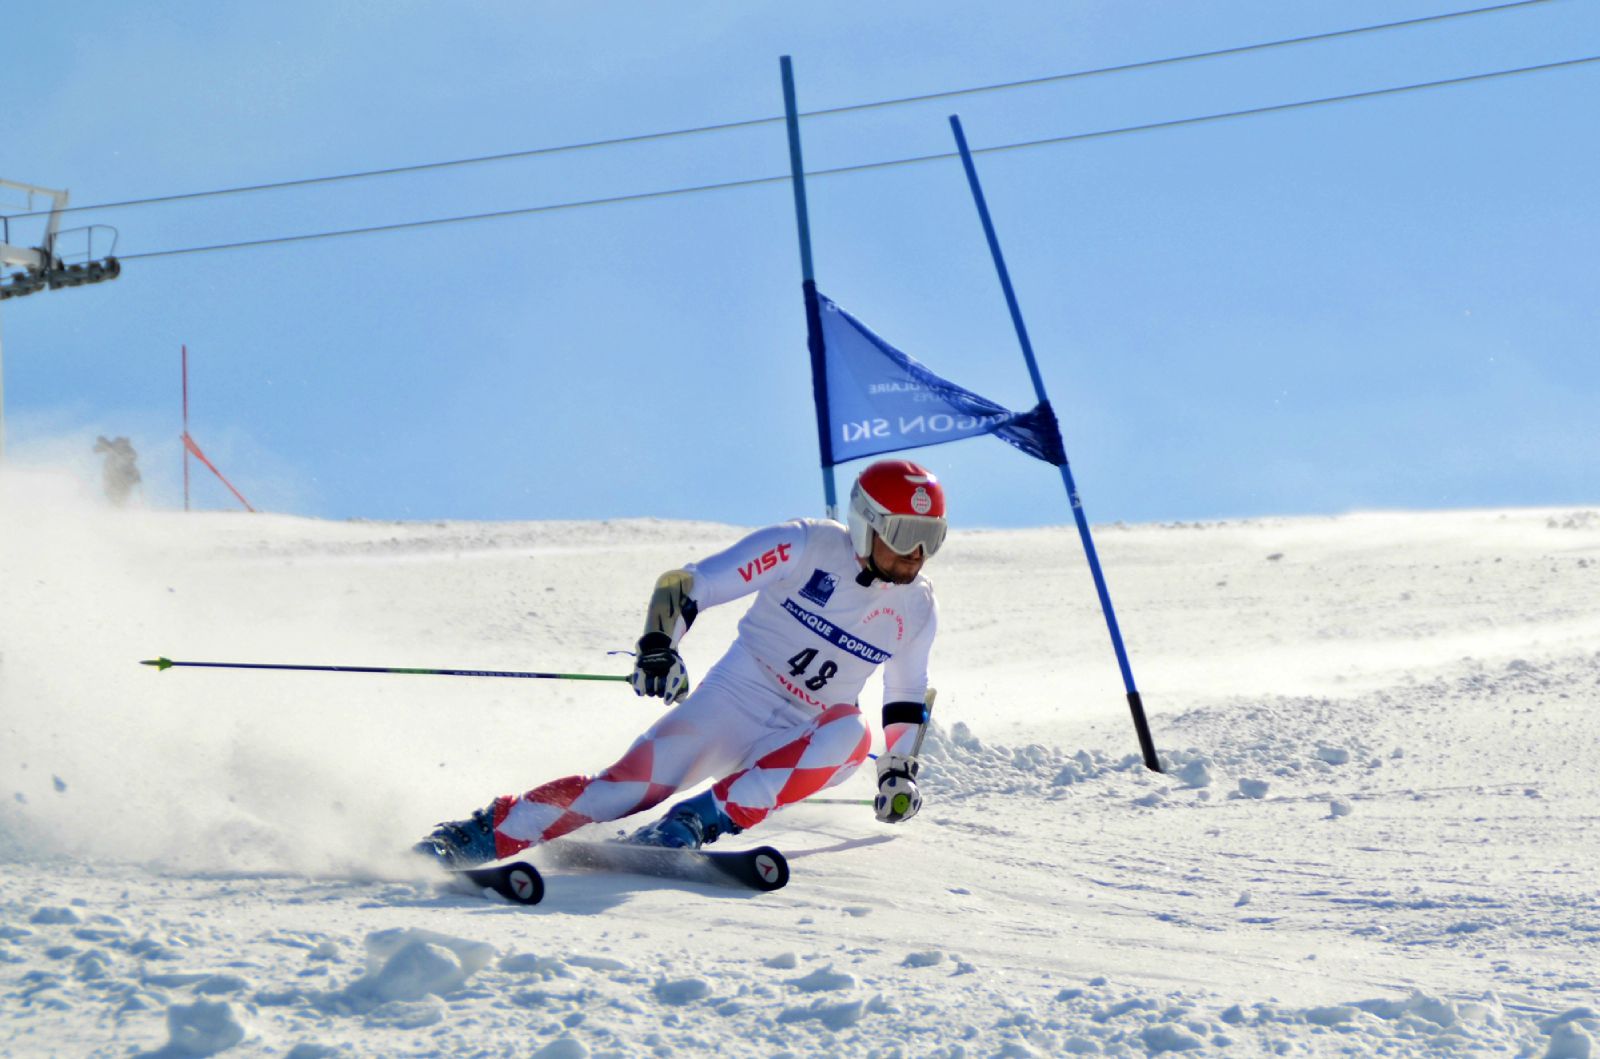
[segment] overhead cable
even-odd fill
[[[833,107],[801,112],[800,118],[822,117],[1055,83],[1354,36],[1547,4],[1553,0],[1516,0],[1506,3],[1402,20],[1167,57],[1037,77]],[[772,124],[785,120],[783,114],[699,126],[433,162],[184,193],[178,193],[90,205],[66,207],[58,213],[131,207],[300,187],[490,163],[639,143]],[[12,219],[46,215],[49,210],[10,215]]]
[[[126,261],[256,247],[498,219],[787,182],[792,176],[784,174],[496,211],[355,228],[121,255],[119,260]],[[970,152],[975,155],[1034,148],[1287,111],[1580,66],[1600,61],[1599,55],[1530,66],[1245,109],[976,148]],[[941,161],[960,157],[952,151],[808,171],[805,177],[816,178]]]

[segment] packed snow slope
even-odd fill
[[[880,826],[861,805],[799,805],[731,844],[770,843],[790,852],[794,881],[775,895],[551,870],[546,902],[531,909],[444,891],[398,853],[432,825],[554,776],[607,765],[658,712],[622,684],[146,668],[140,658],[623,673],[656,574],[736,540],[740,527],[683,523],[331,523],[291,517],[103,510],[62,478],[14,472],[0,476],[0,1055],[458,1056],[717,1055],[1005,1056],[1203,1054],[1593,1056],[1600,1031],[1600,723],[1600,510],[1510,510],[1099,527],[1096,537],[1166,773],[1141,768],[1119,676],[1074,530],[973,531],[960,523],[928,571],[941,599],[936,730],[926,747],[924,812],[902,827]],[[691,673],[703,673],[730,640],[739,606],[707,611],[684,643]],[[829,795],[867,797],[864,773]]]

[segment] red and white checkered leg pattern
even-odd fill
[[[751,766],[716,783],[712,789],[732,821],[741,828],[751,828],[763,820],[773,809],[798,802],[847,777],[865,760],[870,746],[870,734],[859,710],[852,704],[837,704],[826,709],[789,742],[763,755]]]
[[[684,786],[704,778],[693,773],[706,745],[702,728],[671,713],[641,738],[614,764],[592,777],[577,775],[550,781],[519,796],[503,796],[496,799],[493,809],[497,857],[507,857],[530,846],[562,836],[590,823],[614,820],[654,807]]]
[[[911,755],[919,731],[923,725],[902,722],[888,725],[884,729],[886,754]]]

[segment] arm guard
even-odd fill
[[[882,724],[885,741],[885,754],[895,754],[903,756],[914,756],[919,752],[931,710],[925,703],[906,701],[898,701],[885,704],[882,713]]]
[[[674,646],[693,623],[698,613],[698,604],[690,595],[694,582],[693,575],[681,568],[662,574],[657,582],[647,610],[645,633],[665,633]]]

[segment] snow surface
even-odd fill
[[[1114,1055],[1600,1055],[1600,784],[1600,510],[1514,510],[1100,527],[1096,537],[1167,774],[1141,768],[1119,680],[1074,530],[956,531],[929,571],[941,594],[937,726],[925,749],[925,810],[904,827],[879,826],[864,806],[800,805],[739,840],[789,850],[794,881],[775,895],[552,871],[545,903],[532,909],[442,891],[397,853],[433,824],[559,774],[606,765],[656,713],[619,684],[145,668],[141,658],[622,672],[656,574],[735,539],[738,527],[682,523],[331,523],[290,517],[102,510],[64,478],[12,470],[0,476],[0,1053],[10,1056],[751,1055],[981,1056]],[[738,605],[708,611],[686,642],[690,671],[702,674],[732,636]],[[864,774],[829,794],[866,797]]]

